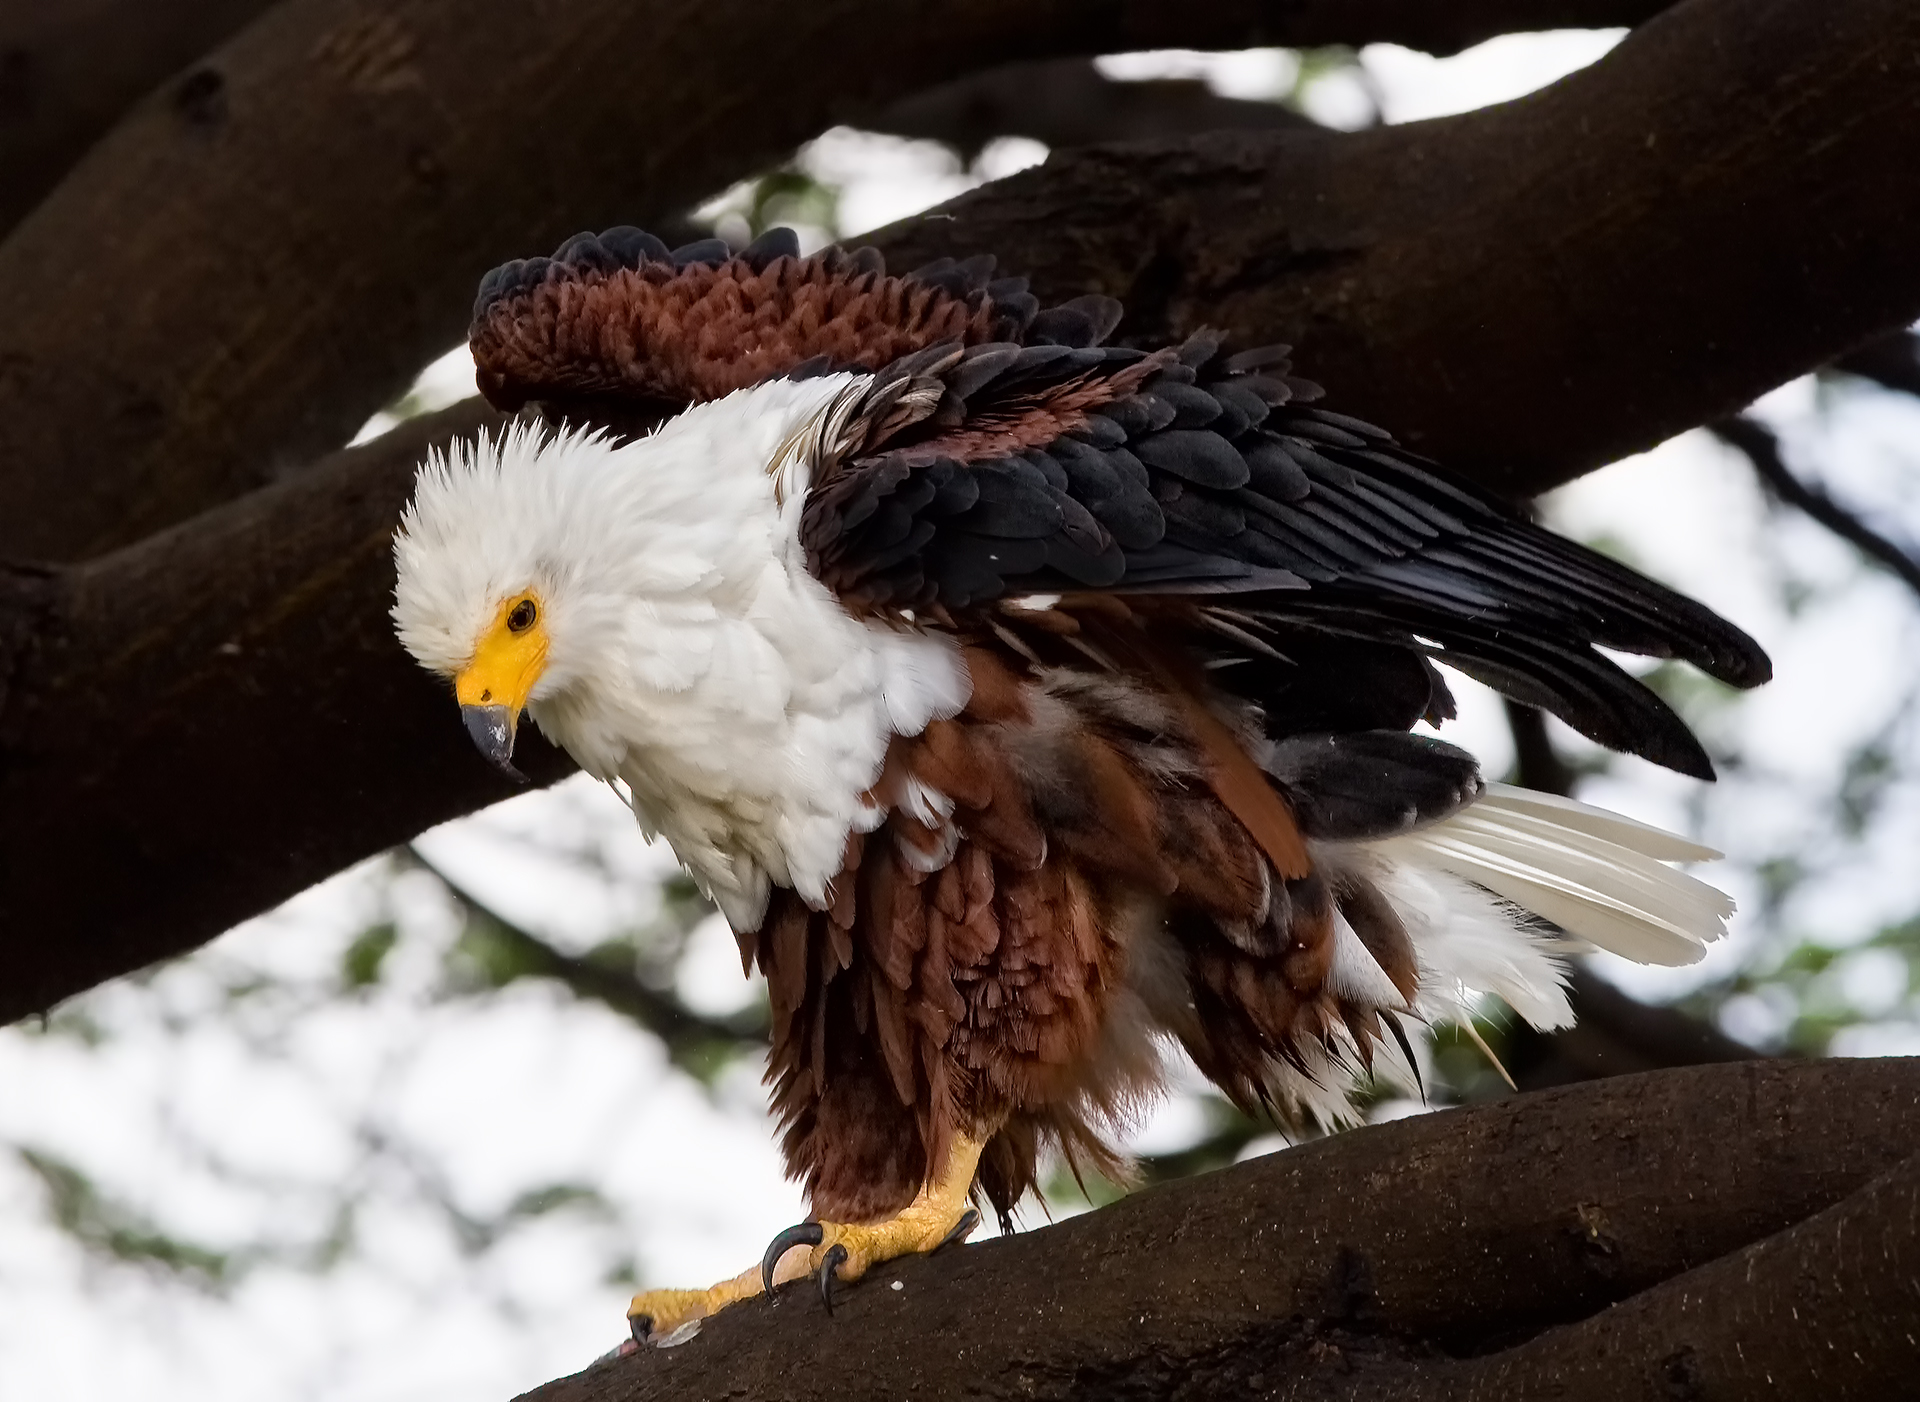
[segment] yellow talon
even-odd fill
[[[955,1142],[944,1171],[933,1184],[923,1187],[911,1203],[896,1216],[873,1223],[847,1224],[823,1221],[818,1224],[819,1237],[807,1252],[805,1271],[779,1269],[775,1283],[805,1273],[819,1278],[823,1300],[832,1311],[832,1282],[852,1283],[874,1266],[909,1254],[925,1254],[970,1232],[979,1219],[968,1201],[984,1142],[960,1135]]]
[[[968,1200],[984,1142],[960,1135],[957,1139],[942,1174],[897,1215],[877,1222],[854,1224],[816,1222],[789,1229],[776,1238],[761,1265],[705,1290],[665,1289],[642,1292],[632,1299],[628,1312],[633,1339],[642,1346],[675,1343],[691,1336],[690,1326],[728,1305],[803,1276],[816,1276],[830,1312],[832,1282],[851,1283],[876,1265],[910,1254],[925,1254],[970,1232],[979,1219]]]
[[[633,1297],[628,1312],[631,1332],[637,1343],[656,1344],[668,1341],[682,1329],[716,1312],[727,1305],[761,1292],[759,1268],[753,1268],[736,1277],[703,1290],[687,1289],[659,1289],[642,1292]]]

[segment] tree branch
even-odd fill
[[[1293,341],[1303,373],[1330,386],[1343,408],[1392,427],[1414,446],[1510,494],[1529,495],[1747,404],[1767,389],[1920,317],[1920,193],[1907,138],[1920,122],[1920,10],[1902,0],[1687,0],[1642,26],[1599,62],[1532,96],[1459,117],[1359,132],[1223,133],[1194,140],[1073,151],[953,202],[942,217],[891,230],[878,242],[906,262],[985,247],[1027,272],[1046,296],[1103,290],[1128,303],[1122,334],[1146,341],[1220,325],[1241,342]]]
[[[7,919],[0,927],[0,1017],[9,1020],[93,983],[189,947],[351,862],[407,840],[447,816],[508,797],[514,787],[475,758],[458,725],[448,726],[452,700],[396,646],[386,614],[393,583],[390,536],[425,445],[495,421],[473,403],[406,425],[364,449],[345,452],[175,529],[80,567],[0,576],[9,598],[0,623],[0,848]],[[518,763],[537,780],[551,780],[572,768],[529,727]]]
[[[879,239],[900,265],[951,247],[1000,246],[1056,294],[1104,285],[1134,297],[1136,331],[1225,323],[1250,340],[1272,339],[1310,311],[1308,368],[1335,384],[1339,403],[1460,448],[1466,468],[1508,487],[1557,480],[1635,443],[1720,413],[1722,398],[1824,362],[1920,298],[1920,266],[1905,251],[1920,226],[1920,196],[1897,119],[1920,104],[1920,82],[1886,90],[1915,67],[1920,11],[1895,1],[1686,0],[1594,69],[1530,100],[1440,122],[1359,134],[1249,134],[1064,157]],[[360,858],[506,792],[472,757],[440,691],[409,665],[390,637],[388,536],[423,445],[487,420],[471,407],[401,430],[90,564],[0,575],[0,851],[6,895],[0,1016],[9,1018],[203,940]],[[36,492],[129,494],[117,460],[88,458],[64,478],[0,443],[0,471],[34,469],[0,526],[24,520]],[[0,438],[20,424],[116,418],[115,396],[94,400],[69,388],[0,420]],[[423,236],[374,260],[438,280],[463,256]],[[313,268],[285,265],[303,308],[277,331],[283,353],[307,338]],[[380,358],[390,343],[337,328],[342,363]],[[619,209],[567,205],[559,227],[618,221]],[[106,364],[123,351],[117,324],[86,343]],[[197,410],[183,419],[195,443],[230,426]],[[266,287],[249,316],[271,324],[284,289]],[[1803,314],[1778,304],[1782,288],[1827,298]],[[565,761],[534,748],[529,772],[555,776]],[[1754,66],[1744,88],[1727,69],[1731,50]],[[1779,184],[1806,205],[1775,219]],[[20,385],[0,352],[0,401]],[[504,203],[526,214],[543,200],[505,191]],[[156,373],[173,374],[163,346],[146,345]],[[487,86],[483,75],[463,73],[451,93]]]
[[[265,475],[342,443],[426,361],[460,339],[478,275],[510,254],[549,248],[579,227],[657,221],[779,159],[827,125],[868,115],[934,84],[1004,62],[1180,43],[1214,47],[1384,36],[1446,38],[1538,14],[1639,14],[1651,4],[1478,0],[1465,23],[1423,21],[1408,0],[1341,3],[1282,4],[1266,0],[1182,8],[1088,0],[818,0],[801,8],[755,0],[559,0],[530,17],[517,0],[287,0],[134,111],[0,247],[0,282],[9,299],[0,334],[0,557],[74,560],[118,546],[258,485]]]
[[[884,1268],[845,1294],[831,1321],[804,1288],[721,1313],[685,1346],[609,1361],[529,1394],[526,1402],[623,1402],[751,1396],[771,1402],[963,1395],[984,1398],[1460,1398],[1553,1396],[1569,1402],[1624,1398],[1897,1395],[1920,1356],[1910,1335],[1920,1166],[1908,1159],[1920,1121],[1920,1063],[1892,1060],[1709,1067],[1612,1080],[1358,1130],[1135,1196],[1059,1225]]]
[[[1217,130],[1292,130],[1313,124],[1303,115],[1276,102],[1240,100],[1216,96],[1205,82],[1194,80],[1114,81],[1104,78],[1089,59],[1065,59],[1004,66],[914,95],[878,114],[872,124],[879,131],[946,142],[971,160],[990,141],[1003,136],[1025,136],[1055,148],[1118,140],[1175,139]]]
[[[1545,712],[1536,707],[1506,699],[1503,704],[1515,748],[1516,768],[1514,782],[1523,787],[1563,796],[1571,796],[1578,774],[1552,744]]]
[[[268,7],[267,0],[0,0],[0,238],[34,207],[84,153],[139,97]]]
[[[0,0],[0,236],[26,215],[135,101],[269,7],[269,0],[61,0]],[[1279,4],[1240,5],[1241,39],[1227,33],[1228,15],[1214,36],[1223,44],[1352,45],[1386,40],[1447,54],[1508,31],[1634,25],[1671,0],[1490,0],[1430,7],[1415,0],[1380,0]]]
[[[1768,492],[1779,501],[1797,509],[1855,547],[1861,553],[1887,569],[1920,595],[1920,559],[1877,531],[1818,486],[1802,481],[1787,467],[1775,434],[1758,420],[1743,415],[1717,421],[1710,426],[1714,435],[1746,455]]]

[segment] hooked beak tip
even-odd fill
[[[461,710],[464,724],[477,749],[491,764],[518,783],[525,784],[530,781],[510,762],[513,753],[517,715],[505,705],[462,705]]]

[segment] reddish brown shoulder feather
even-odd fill
[[[803,259],[789,240],[764,242],[735,255],[716,239],[674,251],[636,230],[613,230],[571,239],[553,257],[506,264],[483,281],[469,337],[480,388],[491,403],[509,411],[531,401],[640,400],[673,407],[718,397],[821,359],[829,369],[876,369],[943,341],[969,345],[1016,337],[1032,315],[1034,304],[1020,279],[988,284],[989,262],[931,267],[905,276],[890,275],[872,249],[850,254],[836,247]]]

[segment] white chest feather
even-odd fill
[[[646,440],[614,448],[560,441],[545,451],[593,446],[591,509],[574,520],[566,557],[592,566],[558,571],[548,615],[554,636],[551,668],[533,692],[528,712],[595,777],[624,781],[641,824],[665,838],[738,929],[754,929],[764,912],[770,883],[789,886],[817,905],[840,867],[849,833],[872,828],[880,817],[864,795],[878,779],[888,743],[962,707],[969,691],[964,665],[946,638],[855,619],[807,570],[797,535],[806,482],[789,471],[780,503],[768,467],[794,430],[848,382],[845,376],[798,383],[776,382],[691,410]]]

